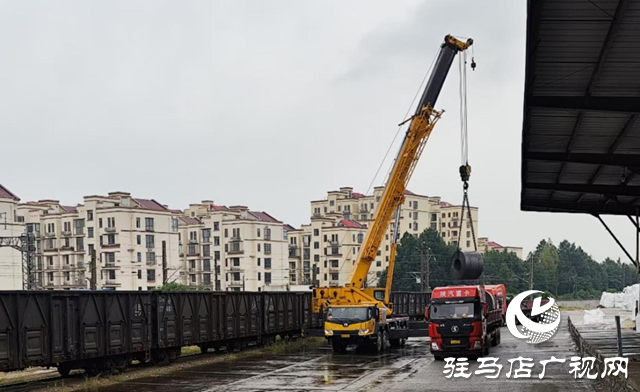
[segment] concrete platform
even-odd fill
[[[617,345],[617,336],[616,329],[611,327],[610,323],[603,325],[586,325],[582,323],[581,313],[571,312],[568,319],[569,332],[582,356],[591,356],[596,358],[596,367],[601,373],[605,358],[618,356]],[[629,357],[628,372],[628,379],[623,376],[605,378],[606,386],[612,391],[640,391],[640,334],[634,330],[622,329],[622,336],[623,356]],[[608,322],[617,313],[614,309],[606,311]],[[619,314],[622,318],[629,315],[625,314]]]

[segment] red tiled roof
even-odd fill
[[[352,197],[357,199],[365,197],[365,195],[361,194],[362,193],[352,192]]]
[[[452,205],[453,204],[443,201],[442,202],[441,200],[440,205],[446,207],[451,207]]]
[[[283,227],[284,230],[287,231],[295,231],[296,229],[292,226],[288,224],[284,224]]]
[[[216,210],[227,210],[229,209],[225,206],[217,205],[211,205],[211,209]]]
[[[198,219],[193,217],[183,216],[179,218],[184,221],[186,224],[191,225],[195,225],[202,224],[202,222]]]
[[[279,223],[279,221],[267,213],[266,212],[250,211],[248,212],[252,215],[257,219],[261,221],[276,223]]]
[[[63,211],[67,213],[77,213],[77,207],[71,206],[62,206],[62,205],[60,206]]]
[[[407,189],[407,190],[404,191],[404,194],[407,195],[415,195],[415,194]]]
[[[366,227],[358,222],[351,220],[343,219],[339,222],[342,226],[352,228],[364,228]]]
[[[182,214],[183,212],[181,210],[177,209],[169,209],[169,211],[175,214]]]
[[[135,198],[134,200],[143,208],[145,209],[159,211],[168,211],[168,209],[163,206],[163,205],[152,199],[145,199]]]
[[[0,184],[0,198],[11,199],[17,201],[21,200],[20,199],[5,187]]]
[[[489,246],[493,248],[498,249],[504,248],[501,245],[495,242],[491,241],[490,241],[487,243],[488,245]]]

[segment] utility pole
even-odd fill
[[[420,272],[420,274],[421,292],[425,292],[425,253],[424,249],[421,253]],[[425,246],[425,244],[423,241],[422,245]]]
[[[167,274],[167,268],[166,247],[166,241],[162,241],[162,263],[163,285],[166,284],[168,279]]]
[[[97,288],[97,278],[96,257],[96,250],[92,249],[90,257],[91,257],[90,265],[91,269],[90,288],[92,290],[96,290]]]
[[[424,274],[425,289],[422,291],[425,292],[430,291],[430,248],[426,247],[426,256],[425,275]]]
[[[533,263],[533,255],[531,255],[530,258],[531,261],[530,266],[530,275],[529,290],[533,290],[533,276],[534,272]]]

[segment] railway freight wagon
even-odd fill
[[[228,349],[242,348],[252,344],[269,344],[278,336],[283,337],[301,335],[306,329],[321,328],[323,324],[322,316],[312,312],[311,292],[226,292],[58,291],[0,291],[0,371],[20,370],[32,366],[55,366],[63,376],[75,369],[83,369],[90,374],[97,374],[107,370],[123,370],[134,360],[159,364],[171,362],[179,355],[182,346],[198,345],[203,352],[224,347]],[[397,293],[398,309],[415,318],[421,315],[418,308],[425,299],[424,293]]]
[[[425,309],[430,306],[431,293],[425,292],[392,292],[390,296],[390,301],[393,305],[393,313],[399,315],[404,315],[408,316],[413,320],[423,320],[425,317]]]

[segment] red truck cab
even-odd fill
[[[449,286],[435,288],[432,293],[431,303],[428,311],[429,319],[429,335],[431,339],[430,350],[438,361],[446,356],[476,356],[489,355],[491,346],[496,346],[500,341],[500,332],[499,327],[502,321],[502,308],[491,293],[480,286]]]

